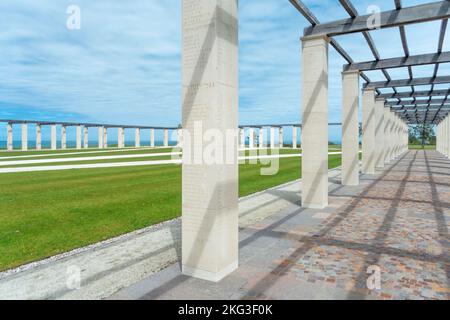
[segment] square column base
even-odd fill
[[[216,283],[220,281],[238,269],[238,265],[239,265],[238,261],[236,261],[231,264],[223,269],[217,272],[212,272],[199,269],[195,269],[184,265],[182,265],[182,274],[188,276]]]

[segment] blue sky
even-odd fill
[[[180,40],[181,0],[94,0],[1,0],[0,5],[0,57],[0,118],[99,122],[167,126],[177,126],[180,122]],[[291,5],[288,0],[240,0],[240,124],[300,122],[301,72],[300,36],[307,22]],[[437,47],[440,21],[406,27],[411,54],[434,52]],[[341,71],[344,60],[330,47],[330,88],[329,101],[331,122],[340,121],[341,89]],[[398,28],[371,32],[383,59],[403,55]],[[322,22],[348,17],[337,0],[304,1]],[[371,52],[360,34],[336,37],[340,43],[356,61],[372,60]],[[66,9],[71,3],[81,7],[81,30],[68,30]],[[394,1],[380,0],[359,0],[353,2],[360,13],[366,13],[368,6],[377,5],[383,10],[394,9]],[[431,76],[433,67],[413,67],[414,76]],[[406,68],[390,71],[393,79],[407,78]],[[435,1],[417,0],[404,0],[402,5],[407,6]],[[372,80],[385,80],[380,72],[368,72]],[[441,65],[439,75],[450,74],[450,65]],[[448,32],[443,50],[450,50],[450,40]],[[338,139],[338,130],[332,130],[332,139]],[[4,139],[5,131],[1,127],[0,138]]]

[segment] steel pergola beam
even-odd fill
[[[369,32],[370,31],[365,31],[362,33],[373,55],[376,60],[377,61],[381,59],[380,55],[377,49],[374,41]],[[340,0],[341,4],[350,16],[351,18],[355,18],[359,15],[357,10],[353,5],[350,0]],[[385,77],[388,81],[392,80],[390,75],[389,74],[386,69],[381,68],[381,71]],[[396,92],[396,88],[392,89]]]
[[[344,71],[358,71],[356,70],[365,71],[378,70],[382,69],[397,68],[412,66],[429,65],[427,64],[445,63],[450,62],[450,52],[444,52],[440,53],[425,54],[405,57],[399,57],[386,59],[355,63],[344,65]]]
[[[409,105],[420,105],[439,104],[445,103],[448,101],[445,97],[445,99],[436,99],[417,101],[414,103],[409,104],[408,101],[392,102],[386,102],[385,106],[386,105],[390,106]]]
[[[384,28],[397,27],[412,24],[446,19],[450,18],[450,1],[439,1],[437,2],[382,12],[380,14],[380,24],[375,27]],[[345,34],[356,33],[373,30],[368,21],[373,18],[373,15],[365,15],[363,16],[357,16],[353,18],[339,20],[327,23],[314,25],[310,27],[305,28],[304,32],[304,36],[317,36],[321,35],[330,37]]]
[[[381,94],[377,96],[377,98],[392,99],[412,98],[425,97],[441,96],[445,96],[450,93],[450,89],[446,89],[448,90],[418,91],[403,92],[393,93]]]
[[[307,19],[309,23],[313,26],[320,24],[320,22],[304,3],[300,0],[289,0],[292,5]],[[335,48],[335,49],[349,64],[353,63],[353,59],[350,56],[340,45],[335,39],[330,39],[330,45]],[[370,82],[370,80],[368,76],[361,72],[361,76],[366,82]]]
[[[443,76],[439,77],[432,78],[434,77],[416,78],[411,79],[393,80],[389,81],[371,82],[364,85],[364,89],[376,88],[380,89],[381,88],[397,87],[410,86],[426,85],[435,84],[439,84],[450,83],[450,76]]]

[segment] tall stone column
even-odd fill
[[[103,148],[106,149],[108,148],[108,129],[107,127],[103,127],[103,138],[102,140],[103,144]]]
[[[135,146],[136,148],[140,148],[141,144],[141,130],[140,128],[136,128],[135,131]]]
[[[125,144],[124,141],[124,128],[118,128],[118,148],[124,148]]]
[[[99,149],[103,149],[104,147],[103,139],[104,133],[104,127],[102,126],[98,128],[98,147]]]
[[[153,149],[155,146],[155,131],[154,129],[150,129],[150,145]]]
[[[362,101],[362,118],[363,116],[362,125],[362,170],[364,174],[375,174],[376,156],[376,137],[375,133],[376,127],[375,104],[375,89],[367,89],[363,90]]]
[[[183,129],[179,128],[177,131],[177,146],[180,148],[182,148],[183,142]]]
[[[182,180],[183,211],[182,220],[182,270],[183,274],[217,282],[238,268],[238,102],[238,0],[183,0],[182,19],[182,43],[183,125],[185,133],[191,137],[190,141],[184,141]],[[212,163],[200,156],[195,156],[195,150],[203,151],[202,138],[204,132],[210,129],[219,131],[223,137],[229,137],[217,145],[217,152],[224,155],[224,160]],[[194,137],[194,127],[198,127],[199,134]],[[231,140],[230,132],[234,133]]]
[[[270,148],[273,149],[275,148],[275,129],[274,127],[270,127]]]
[[[302,206],[306,208],[322,209],[328,206],[328,48],[329,38],[322,36],[318,37],[308,37],[302,39],[302,84],[303,88],[302,103]]]
[[[264,138],[265,140],[264,132],[264,128],[260,128],[259,131],[259,148],[261,148],[261,149],[265,147],[265,143]]]
[[[89,148],[89,129],[88,127],[84,127],[84,140],[83,138],[84,144],[84,148],[87,149]]]
[[[82,128],[79,124],[77,127],[76,125],[76,149],[78,149],[78,150],[82,148]]]
[[[40,124],[36,124],[36,150],[42,150],[42,131],[41,126]]]
[[[240,134],[240,147],[241,149],[245,149],[245,130],[246,129],[242,128],[239,130]]]
[[[13,146],[13,125],[12,123],[8,123],[7,126],[7,150],[9,151],[13,151],[14,147]]]
[[[279,130],[279,147],[282,148],[284,147],[284,131],[283,127],[280,127]]]
[[[57,129],[55,124],[54,124],[52,125],[51,126],[51,150],[56,150],[57,148]]]
[[[389,164],[391,159],[390,157],[391,153],[391,119],[390,114],[391,116],[390,108],[388,107],[384,107],[384,125],[385,123],[384,132],[384,142],[385,156],[384,160],[385,164]]]
[[[298,145],[297,140],[298,133],[297,132],[297,127],[295,126],[293,126],[292,131],[293,129],[292,145],[293,149],[297,149]]]
[[[390,113],[390,154],[390,161],[392,161],[395,157],[395,118],[393,113],[389,107]]]
[[[249,131],[249,147],[250,149],[254,149],[255,147],[255,133],[254,128],[250,128]]]
[[[169,145],[169,136],[168,129],[164,129],[164,138],[163,143],[164,147],[168,147]]]
[[[446,155],[449,159],[450,157],[450,117],[448,114],[445,119],[446,125],[445,139],[444,140],[446,144]]]
[[[67,126],[63,125],[61,127],[61,149],[66,149],[67,147],[67,138],[66,127]]]
[[[385,125],[386,120],[384,117],[384,106],[385,100],[378,97],[375,101],[375,141],[376,147],[375,152],[376,164],[376,168],[380,169],[384,168],[385,164],[385,152],[386,154],[385,145]]]
[[[28,149],[28,125],[26,124],[22,124],[22,141],[21,145],[22,147],[22,151],[27,151]]]
[[[342,103],[342,166],[341,173],[343,185],[352,186],[359,185],[359,122],[358,118],[359,106],[359,91],[360,87],[359,82],[359,71],[342,72],[343,105]]]

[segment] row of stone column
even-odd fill
[[[362,164],[362,172],[365,174],[374,174],[376,169],[382,169],[394,159],[408,150],[408,126],[396,112],[392,111],[389,106],[385,107],[385,99],[375,99],[375,90],[371,89],[363,90],[363,124],[362,149],[363,153]]]
[[[436,131],[436,135],[437,151],[449,158],[450,158],[450,117],[448,114],[437,126]]]
[[[89,142],[88,133],[89,127],[80,125],[76,127],[76,149],[89,148]],[[102,126],[98,128],[98,149],[108,148],[108,127]],[[28,151],[28,124],[24,123],[20,125],[22,130],[21,141],[21,151]],[[13,123],[7,123],[7,150],[11,152],[14,148],[13,143]],[[42,125],[38,123],[36,125],[36,150],[42,150]],[[56,124],[51,124],[51,150],[57,150],[57,131]],[[61,149],[67,149],[67,125],[61,125]],[[119,126],[118,131],[118,148],[125,148],[125,129]],[[135,147],[137,148],[141,147],[141,128],[135,128]],[[169,147],[169,129],[164,129],[163,147]],[[155,148],[155,129],[150,129],[150,146]],[[179,147],[181,144],[181,129],[177,130],[178,142]]]
[[[265,128],[261,128],[249,127],[248,130],[248,136],[249,140],[248,147],[251,149],[260,148],[264,148],[268,146],[272,149],[277,148],[284,148],[284,127],[267,127],[270,134],[267,145],[266,140],[265,134],[266,130]],[[246,140],[247,137],[245,128],[240,128],[240,141],[239,145],[242,150],[247,147]],[[298,127],[294,126],[292,128],[293,135],[292,142],[292,148],[296,149],[298,146]],[[278,144],[275,143],[276,130],[278,130]],[[256,137],[258,133],[258,142],[256,142]]]
[[[302,39],[302,152],[302,207],[322,209],[328,206],[328,56],[329,38],[325,36],[311,36]],[[375,100],[375,91],[371,89],[363,91],[363,173],[374,174],[376,167],[382,168],[393,159],[408,149],[408,129],[406,123],[381,100]],[[343,185],[355,186],[359,184],[360,169],[359,162],[359,124],[358,117],[359,111],[360,71],[350,71],[342,73],[342,165],[341,172]]]

